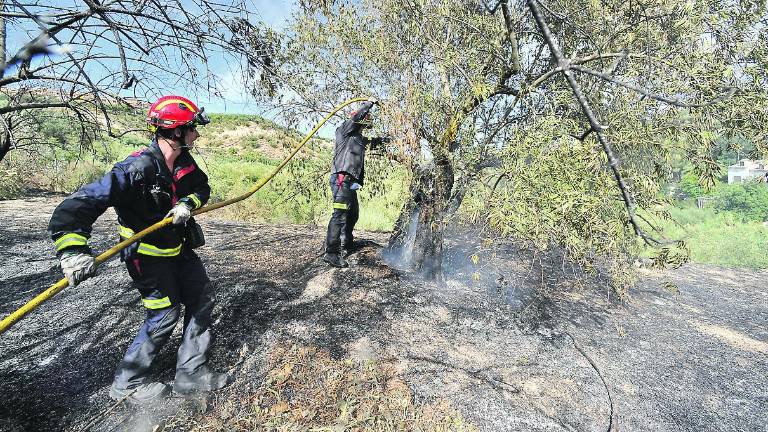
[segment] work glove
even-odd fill
[[[73,287],[96,273],[96,266],[95,259],[89,254],[81,252],[68,252],[64,251],[60,258],[60,264],[63,272],[69,283],[69,285]]]
[[[185,225],[186,223],[192,216],[190,207],[183,202],[178,202],[165,216],[164,218],[173,217],[172,223],[176,225]]]
[[[357,190],[361,188],[361,185],[359,183],[355,182],[350,185],[350,190],[354,190],[353,191]]]

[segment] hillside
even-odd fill
[[[415,424],[491,431],[606,431],[610,422],[619,431],[762,431],[768,407],[765,370],[768,366],[767,297],[761,283],[767,273],[694,265],[663,273],[642,271],[643,280],[626,303],[609,302],[605,284],[592,278],[581,288],[573,286],[574,275],[557,265],[529,266],[527,252],[506,244],[489,253],[480,281],[474,281],[465,239],[448,241],[449,277],[445,286],[421,282],[387,266],[380,256],[381,234],[362,233],[369,245],[350,257],[352,268],[332,271],[319,260],[323,229],[292,225],[278,226],[225,221],[206,216],[202,221],[209,243],[199,251],[217,288],[215,365],[235,374],[236,383],[207,400],[170,399],[167,405],[148,412],[113,405],[106,395],[116,362],[142,319],[142,310],[119,261],[107,262],[98,276],[75,289],[67,289],[0,337],[0,386],[5,398],[0,410],[0,431],[81,429],[92,421],[91,430],[263,430],[275,425],[317,421],[334,430],[364,430],[366,421],[392,421],[390,429],[411,430]],[[44,230],[49,215],[60,196],[0,201],[7,222],[0,228],[0,311],[4,316],[61,276]],[[93,240],[96,250],[104,250],[114,239],[114,215],[108,212],[96,226]],[[159,356],[160,379],[171,379],[177,338]],[[390,400],[402,404],[402,410],[371,414],[370,407]]]
[[[0,164],[0,199],[16,198],[35,190],[71,193],[82,185],[98,178],[115,163],[149,143],[149,133],[133,132],[118,139],[102,137],[83,148],[74,145],[79,142],[78,130],[63,117],[54,117],[42,133],[58,144],[38,147],[35,153],[12,152]],[[225,200],[246,192],[278,165],[298,144],[305,135],[256,115],[232,114],[211,114],[211,124],[199,129],[201,135],[192,154],[209,176],[213,202]],[[312,138],[288,166],[258,194],[246,202],[219,211],[219,218],[275,223],[303,223],[313,225],[325,225],[331,212],[327,180],[333,146],[330,140]],[[360,201],[370,210],[362,214],[358,226],[364,229],[389,231],[399,212],[408,176],[403,167],[373,153],[367,160],[367,177],[371,185],[360,190]],[[113,122],[119,130],[140,129],[145,127],[142,114],[122,110],[113,113]]]

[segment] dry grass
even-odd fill
[[[268,371],[261,385],[242,400],[219,400],[211,411],[195,421],[194,430],[265,431],[476,431],[475,427],[465,422],[459,413],[444,401],[418,406],[408,386],[397,374],[393,366],[371,361],[360,363],[350,360],[333,360],[327,351],[314,348],[294,345],[277,347],[270,353]]]

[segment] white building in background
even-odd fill
[[[766,169],[766,165],[768,165],[765,160],[757,160],[743,159],[735,164],[728,167],[728,184],[749,181],[754,181],[757,177],[765,182],[767,170]]]

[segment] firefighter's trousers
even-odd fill
[[[184,328],[182,342],[177,355],[176,374],[191,374],[207,362],[207,354],[211,344],[210,321],[215,301],[213,288],[200,259],[192,250],[183,250],[180,255],[173,257],[157,257],[141,255],[134,255],[126,260],[126,265],[136,287],[141,295],[143,304],[146,309],[146,318],[133,342],[129,347],[118,367],[115,376],[115,385],[119,388],[130,388],[148,381],[148,377],[153,360],[170,337],[180,317],[182,304],[184,307]]]
[[[352,176],[341,173],[337,173],[330,176],[330,184],[333,195],[333,213],[329,222],[326,240],[326,252],[340,254],[342,246],[349,247],[353,244],[353,229],[359,217],[359,205],[356,191],[349,188],[356,181]]]

